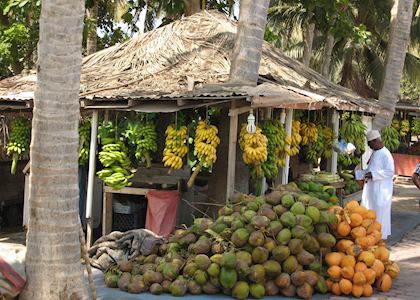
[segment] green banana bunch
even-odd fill
[[[83,120],[82,120],[79,126],[79,164],[82,165],[86,165],[89,159],[90,140],[91,128],[91,123],[89,119],[85,119]]]
[[[285,140],[287,135],[284,127],[282,123],[278,120],[265,120],[262,125],[263,134],[267,137],[268,141],[267,149],[268,151],[267,160],[262,163],[261,167],[265,178],[272,179],[278,176],[279,168],[284,166],[285,151],[284,153],[285,145]]]
[[[397,130],[400,130],[401,126],[401,124],[399,120],[395,118],[392,120],[391,126]]]
[[[391,151],[393,151],[397,150],[400,144],[400,135],[399,133],[394,127],[390,126],[391,127],[384,127],[381,132],[381,136],[383,144]]]
[[[361,155],[365,152],[365,145],[366,139],[365,135],[366,127],[361,121],[361,117],[359,115],[355,114],[350,115],[349,113],[343,113],[341,117],[342,121],[340,132],[340,138],[345,140],[346,142],[355,144],[356,149],[353,155],[339,154],[338,161],[340,165],[346,167],[354,164],[356,165],[360,164],[361,158],[360,160]]]
[[[414,136],[415,134],[416,136],[420,134],[420,119],[413,119],[412,121],[412,125],[411,130]]]
[[[7,145],[7,155],[12,156],[11,174],[16,174],[17,163],[21,156],[29,151],[30,144],[31,130],[31,124],[29,120],[21,118],[17,118],[12,121],[10,127],[11,131],[9,141]]]
[[[410,124],[409,120],[405,119],[401,121],[401,124],[399,134],[403,137],[407,135],[410,130]]]
[[[131,170],[131,162],[126,145],[118,138],[117,134],[118,130],[111,122],[103,122],[98,130],[102,145],[101,151],[99,153],[99,159],[104,168],[96,173],[100,179],[104,181],[105,185],[109,186],[116,190],[122,189],[124,187],[133,185],[129,181],[134,175],[135,170]]]

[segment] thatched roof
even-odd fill
[[[122,44],[105,49],[83,59],[81,82],[81,99],[88,99],[96,101],[123,101],[186,99],[221,99],[236,96],[255,96],[254,100],[261,105],[266,101],[285,104],[295,101],[302,103],[323,103],[329,106],[342,107],[375,112],[381,109],[376,100],[365,100],[350,90],[335,84],[293,59],[287,57],[278,49],[264,42],[260,73],[260,85],[256,88],[237,87],[233,88],[221,88],[220,84],[227,82],[230,68],[230,56],[234,43],[237,24],[222,14],[214,11],[206,11],[172,23],[163,27],[131,39]],[[0,81],[0,99],[29,99],[35,88],[36,76],[32,74],[28,76],[17,76]]]

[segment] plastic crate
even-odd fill
[[[130,196],[131,197],[124,197],[124,200],[115,199],[113,202],[113,220],[112,231],[127,231],[133,229],[144,228],[145,224],[147,209],[147,202],[146,198],[140,199],[138,195],[134,197]]]

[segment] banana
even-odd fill
[[[215,126],[201,120],[200,120],[197,125],[195,133],[194,146],[194,153],[198,159],[198,163],[195,167],[195,169],[188,182],[188,186],[192,187],[196,177],[200,171],[202,167],[211,167],[217,159],[217,152],[216,148],[220,143],[220,139],[218,136],[218,128]]]
[[[16,118],[11,122],[10,127],[11,131],[8,143],[6,147],[7,149],[7,155],[11,156],[12,158],[11,174],[15,174],[18,160],[22,157],[21,156],[29,151],[30,142],[31,134],[31,124],[29,120],[22,118]]]
[[[166,134],[165,147],[163,153],[163,162],[165,167],[169,167],[171,169],[167,172],[170,174],[173,169],[181,169],[183,165],[183,158],[188,152],[188,147],[186,144],[188,139],[187,128],[186,126],[182,126],[178,129],[175,128],[175,125],[169,125],[164,133]]]
[[[391,126],[392,127],[384,127],[381,132],[381,135],[382,141],[387,148],[391,151],[393,151],[397,150],[400,144],[400,135],[398,131],[398,130]]]

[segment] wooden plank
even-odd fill
[[[120,194],[139,195],[146,195],[149,190],[150,189],[142,188],[137,188],[129,187],[125,187],[119,190],[114,190],[110,187],[106,186],[104,188],[104,192],[108,194]]]
[[[102,231],[102,235],[106,235],[112,231],[112,193],[109,193],[104,190],[103,201],[103,210]]]
[[[236,150],[238,123],[238,114],[230,115],[230,123],[229,140],[228,151],[227,174],[227,184],[226,197],[226,201],[228,201],[229,197],[233,195],[235,186],[235,180],[236,158]]]

